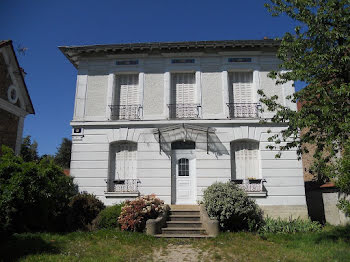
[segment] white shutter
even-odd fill
[[[133,143],[120,143],[115,146],[115,179],[136,179],[136,172],[137,152],[137,145]]]
[[[259,170],[258,147],[258,143],[254,142],[242,141],[240,142],[236,142],[232,144],[231,152],[233,160],[232,168],[235,168],[234,173],[235,171],[235,177],[236,179],[259,178]]]
[[[140,103],[139,100],[139,96],[140,96],[139,92],[138,75],[136,74],[128,74],[126,75],[121,75],[117,76],[118,80],[117,101],[116,101],[118,105],[137,105]]]
[[[253,73],[251,72],[232,72],[230,75],[231,88],[230,92],[231,96],[230,99],[230,103],[253,103],[253,84],[252,86],[253,78]]]
[[[177,73],[172,75],[172,94],[171,92],[172,98],[172,103],[175,104],[194,104],[196,101],[196,93],[195,74],[193,73]]]

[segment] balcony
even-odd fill
[[[259,112],[260,104],[256,103],[227,103],[227,104],[229,111],[229,118],[233,119],[234,118],[258,118],[259,116]]]
[[[138,196],[139,194],[138,185],[141,181],[138,179],[122,179],[118,180],[106,180],[108,190],[106,193],[105,191],[106,197],[121,196],[131,196],[129,197]]]
[[[169,110],[170,119],[196,119],[200,118],[200,111],[201,105],[197,104],[168,104]]]
[[[111,113],[111,119],[116,120],[139,120],[141,115],[142,106],[140,105],[110,105]]]
[[[267,193],[263,185],[264,181],[265,182],[267,181],[264,179],[232,179],[231,182],[235,184],[240,188],[246,192],[249,196],[265,196],[268,194]]]

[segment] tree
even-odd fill
[[[33,161],[37,161],[39,160],[38,151],[37,153],[38,144],[34,139],[33,143],[31,140],[31,136],[26,136],[25,138],[24,136],[21,146],[20,155],[26,163],[27,162]]]
[[[2,149],[3,154],[0,159],[0,237],[14,232],[58,230],[61,231],[67,229],[66,219],[69,213],[69,204],[70,200],[77,192],[77,188],[73,181],[72,177],[65,176],[61,168],[48,160],[26,162],[19,156],[15,156],[13,152],[10,148],[3,146]]]
[[[71,140],[67,138],[64,138],[63,137],[61,145],[56,149],[58,150],[55,156],[55,163],[59,165],[64,168],[70,168],[71,154],[72,142]]]
[[[296,147],[299,155],[309,152],[308,145],[315,145],[316,149],[313,155],[314,163],[311,169],[319,181],[334,180],[337,184],[341,183],[341,177],[347,176],[339,161],[344,157],[346,143],[349,143],[350,123],[350,0],[270,0],[270,4],[264,4],[273,16],[286,15],[298,22],[294,33],[287,32],[283,37],[277,56],[282,61],[280,67],[283,71],[276,71],[270,72],[269,76],[276,80],[276,84],[281,84],[291,81],[306,81],[307,86],[287,98],[294,102],[299,101],[303,105],[300,111],[296,112],[276,102],[277,97],[267,97],[261,90],[257,91],[261,96],[260,101],[266,105],[267,110],[276,112],[271,121],[275,123],[287,123],[287,127],[280,136],[272,136],[270,140],[280,144],[281,151]],[[281,145],[282,141],[286,141],[290,136],[293,140]],[[303,136],[299,135],[300,130],[305,130]],[[346,191],[344,187],[340,187],[341,190]],[[346,184],[348,190],[350,185]]]

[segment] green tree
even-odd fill
[[[38,151],[37,153],[38,144],[34,139],[33,143],[31,140],[31,136],[26,136],[25,138],[24,136],[21,146],[20,155],[26,163],[27,162],[33,161],[37,161],[39,160]]]
[[[287,98],[294,102],[299,101],[303,105],[300,111],[296,112],[276,102],[277,96],[267,97],[261,90],[257,91],[261,96],[260,101],[266,105],[267,110],[276,112],[271,121],[275,123],[287,123],[288,127],[283,131],[281,137],[272,136],[271,140],[279,144],[282,151],[297,147],[299,156],[303,153],[308,153],[308,144],[316,145],[312,170],[320,182],[332,178],[337,184],[344,171],[337,161],[344,156],[345,143],[349,143],[350,117],[350,12],[350,0],[270,0],[270,4],[264,4],[273,16],[287,15],[298,23],[294,32],[288,32],[283,36],[277,56],[282,61],[280,66],[282,70],[270,72],[270,77],[276,80],[277,85],[290,81],[306,81],[307,86]],[[282,141],[286,141],[288,137],[292,137],[292,141],[281,144]],[[306,131],[301,137],[299,133],[302,129]],[[345,187],[339,187],[345,192]],[[350,187],[349,182],[346,187]]]
[[[71,140],[67,138],[63,138],[62,141],[61,145],[58,147],[57,152],[54,159],[55,159],[55,163],[59,165],[64,168],[70,168],[71,154],[72,142]]]
[[[69,204],[70,200],[77,192],[77,187],[73,182],[73,178],[64,175],[62,169],[51,161],[47,160],[26,162],[19,156],[15,156],[12,150],[7,147],[3,146],[2,149],[3,154],[0,159],[0,236],[8,233],[29,231],[56,230],[62,231],[67,229],[66,218],[69,213]]]

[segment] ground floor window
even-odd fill
[[[231,179],[243,179],[260,178],[259,165],[259,143],[256,141],[240,140],[242,141],[235,141],[231,143]]]

